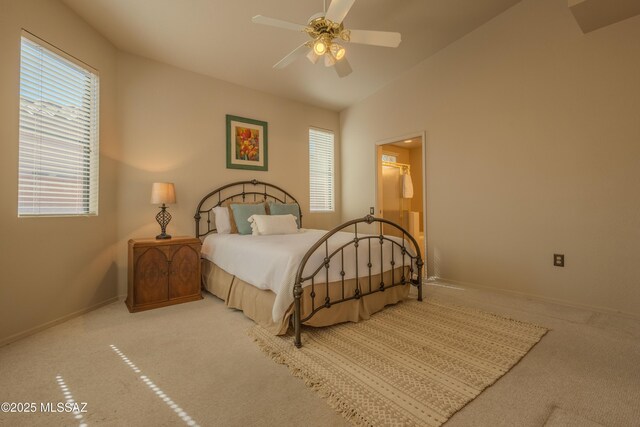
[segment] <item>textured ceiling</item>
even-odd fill
[[[351,44],[347,44],[347,55],[354,72],[345,78],[339,78],[331,68],[325,68],[321,61],[314,65],[303,57],[283,70],[273,70],[272,65],[309,38],[306,34],[251,23],[251,17],[259,14],[305,25],[309,17],[323,9],[322,0],[62,0],[121,50],[237,84],[302,102],[338,111],[368,96],[419,62],[488,21],[520,0],[357,0],[344,21],[345,28],[402,32],[402,42],[398,49]]]

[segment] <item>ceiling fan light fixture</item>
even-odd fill
[[[323,38],[319,38],[314,42],[313,47],[313,52],[317,55],[322,55],[327,52],[327,44]]]
[[[315,14],[310,17],[306,25],[293,23],[256,14],[252,19],[254,23],[306,33],[309,37],[305,43],[295,49],[273,66],[277,69],[284,68],[300,57],[305,56],[315,65],[323,55],[325,67],[333,67],[339,77],[346,77],[353,71],[346,56],[346,50],[342,45],[334,42],[347,42],[374,46],[393,47],[398,47],[401,41],[401,34],[397,32],[345,29],[343,22],[356,0],[331,0],[328,9],[325,1],[324,11]]]
[[[335,43],[332,43],[330,47],[330,51],[333,57],[338,61],[342,59],[345,56],[346,52],[345,48],[339,44]]]

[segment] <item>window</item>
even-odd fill
[[[18,216],[56,215],[96,215],[98,208],[98,100],[99,80],[96,72],[63,52],[24,32],[21,41],[20,94]]]
[[[332,212],[335,210],[334,201],[334,136],[333,132],[311,128],[309,130],[309,151],[310,173],[310,212]]]

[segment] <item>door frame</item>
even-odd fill
[[[422,141],[422,176],[423,218],[422,216],[424,234],[423,245],[425,253],[422,256],[424,263],[424,278],[428,278],[427,269],[427,258],[428,248],[427,243],[428,239],[427,216],[427,133],[425,129],[421,131],[414,132],[382,140],[376,142],[374,148],[374,159],[375,181],[374,179],[375,202],[374,209],[376,213],[374,216],[382,216],[381,203],[378,185],[381,169],[378,160],[378,150],[384,145],[408,139],[420,137]]]

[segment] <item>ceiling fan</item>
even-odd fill
[[[295,49],[272,67],[280,70],[287,66],[300,57],[305,55],[314,65],[320,57],[324,56],[324,64],[328,67],[334,66],[339,77],[345,77],[352,72],[351,66],[347,60],[345,48],[335,40],[354,43],[397,48],[401,41],[401,33],[392,32],[345,29],[342,22],[356,0],[333,0],[327,10],[325,1],[325,12],[317,13],[310,17],[307,25],[303,25],[258,15],[252,17],[252,22],[290,30],[305,32],[312,38]]]

